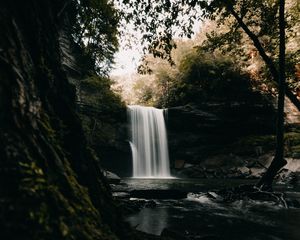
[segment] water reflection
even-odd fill
[[[139,181],[130,179],[127,181],[129,189],[185,189],[193,190],[197,188],[198,192],[188,195],[187,199],[177,200],[166,199],[156,200],[157,206],[154,208],[144,208],[143,210],[128,217],[127,220],[131,225],[141,231],[158,235],[161,233],[164,228],[183,233],[191,239],[200,239],[245,240],[300,240],[300,208],[288,208],[269,202],[262,202],[251,200],[241,200],[230,203],[220,203],[213,201],[201,192],[206,189],[212,189],[217,186],[241,184],[245,182],[223,181],[211,181],[178,179],[172,180],[147,180]],[[282,185],[276,188],[281,187],[288,197],[300,200],[300,189],[284,189]],[[210,238],[205,237],[210,236]]]
[[[211,204],[207,201],[201,202],[187,200],[174,201],[165,200],[157,201],[159,205],[155,208],[145,208],[140,212],[130,216],[127,220],[131,225],[141,231],[157,235],[160,235],[163,229],[166,228],[176,231],[188,233],[189,236],[197,236],[199,237],[212,236],[216,239],[222,239],[239,240],[243,239],[252,240],[300,240],[299,224],[300,220],[300,209],[287,209],[265,204],[261,204],[257,202],[244,202],[240,201],[232,204],[225,205]]]
[[[128,222],[138,230],[149,233],[157,235],[160,235],[163,229],[167,227],[168,227],[168,212],[166,208],[156,208],[154,212],[153,209],[145,208],[137,214],[129,217],[127,219]]]

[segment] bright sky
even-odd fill
[[[138,45],[132,46],[132,49],[129,49],[124,46],[121,45],[119,50],[115,55],[115,63],[113,67],[113,69],[110,74],[112,76],[129,75],[136,72],[136,70],[139,64],[139,60],[140,60],[143,54],[142,49],[142,45]],[[200,22],[196,22],[194,25],[193,29],[195,33],[199,32],[200,26]],[[141,34],[133,32],[133,31],[129,34],[136,35],[141,35]]]
[[[142,55],[142,52],[137,49],[123,49],[121,48],[115,55],[115,61],[114,68],[111,72],[111,75],[115,75],[116,76],[121,75],[130,74],[136,71],[140,59]]]

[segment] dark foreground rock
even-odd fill
[[[213,200],[214,200],[218,202],[233,202],[239,200],[247,200],[264,201],[276,204],[276,205],[280,205],[286,208],[288,207],[286,199],[286,196],[281,192],[275,192],[263,191],[259,189],[253,185],[242,185],[237,187],[225,189],[219,191],[206,193],[206,196]]]
[[[116,174],[112,172],[104,170],[103,173],[105,178],[107,179],[108,183],[113,184],[119,184],[121,180],[121,178]]]
[[[204,235],[199,234],[195,235],[190,233],[178,230],[168,229],[170,228],[166,228],[162,230],[161,237],[164,239],[183,240],[222,240],[220,237],[212,234],[202,234]]]
[[[133,231],[121,221],[121,215],[114,203],[107,183],[102,175],[98,160],[89,149],[75,105],[76,94],[74,87],[69,84],[66,74],[63,69],[59,41],[59,32],[64,24],[69,22],[68,29],[73,29],[69,17],[77,14],[75,10],[79,6],[73,6],[78,1],[52,1],[48,0],[38,1],[31,0],[25,1],[13,1],[0,1],[0,135],[0,239],[44,240],[49,239],[63,240],[128,239],[137,239]]]
[[[127,215],[138,212],[144,208],[154,208],[158,205],[157,204],[154,200],[134,199],[134,200],[128,198],[124,199],[119,199],[118,197],[118,203],[119,207],[124,215]]]

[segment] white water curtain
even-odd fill
[[[131,141],[130,143],[132,152],[133,162],[133,177],[140,178],[166,178],[171,177],[170,173],[169,158],[167,136],[166,127],[164,119],[164,110],[152,107],[134,106],[128,106],[128,112],[130,121]]]

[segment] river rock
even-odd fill
[[[246,167],[238,167],[237,170],[238,171],[243,175],[247,176],[248,175],[250,174],[250,169]]]
[[[250,176],[249,174],[248,178],[260,178],[266,170],[263,168],[253,167],[255,168],[250,168]]]
[[[194,165],[189,163],[185,163],[184,166],[184,168],[189,168],[194,166]]]
[[[120,183],[121,179],[119,176],[112,172],[108,171],[103,171],[104,178],[105,177],[108,181],[108,182],[112,184],[116,184]]]
[[[185,164],[185,160],[183,160],[177,159],[179,160],[175,160],[174,165],[175,169],[180,169],[184,168]]]
[[[208,197],[216,201],[223,201],[223,197],[218,194],[215,192],[208,192],[207,195]]]

